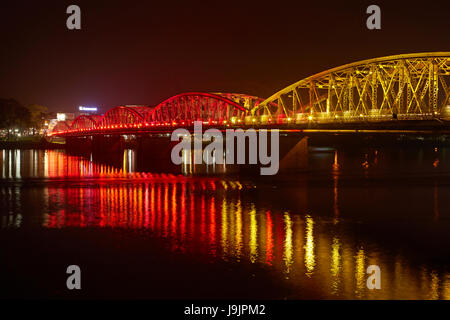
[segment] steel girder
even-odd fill
[[[389,116],[402,116],[408,118],[438,117],[444,112],[449,101],[450,89],[450,52],[426,53],[398,55],[366,60],[349,64],[322,72],[297,82],[276,93],[251,110],[253,114],[263,114],[273,117],[292,117],[301,118],[305,116],[311,118],[355,118],[362,117],[366,120]]]

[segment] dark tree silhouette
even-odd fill
[[[27,110],[28,109],[30,114],[29,121],[29,127],[33,128],[33,134],[43,126],[44,120],[45,115],[48,113],[48,109],[44,106],[43,106],[36,104],[32,104],[27,106]]]
[[[31,114],[29,110],[17,101],[13,99],[0,99],[0,129],[16,129],[16,128],[20,130],[25,128],[29,126],[31,119]],[[9,130],[8,131],[8,139],[9,137]]]

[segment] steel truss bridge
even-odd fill
[[[201,121],[203,125],[222,128],[230,127],[287,128],[302,130],[310,128],[332,128],[336,129],[367,128],[399,128],[413,124],[416,129],[420,124],[431,123],[448,128],[447,122],[450,118],[450,52],[425,53],[398,55],[366,60],[345,65],[322,72],[301,80],[279,91],[266,99],[243,94],[190,92],[173,96],[154,107],[148,106],[119,106],[112,108],[102,115],[81,115],[72,122],[59,122],[48,135],[53,136],[85,136],[99,134],[130,134],[149,132],[169,132],[178,127],[191,127],[194,121]]]

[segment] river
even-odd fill
[[[0,236],[1,282],[0,297],[41,298],[238,298],[299,299],[450,299],[450,206],[450,148],[427,146],[341,149],[311,146],[308,169],[294,174],[265,177],[240,175],[212,165],[207,168],[180,167],[178,172],[152,169],[135,163],[135,151],[129,150],[102,159],[67,154],[64,150],[0,150]],[[78,264],[82,271],[83,290],[75,294],[65,288],[66,266]],[[382,288],[370,290],[366,286],[368,265],[380,266]]]

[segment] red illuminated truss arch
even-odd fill
[[[74,121],[72,125],[65,123],[60,123],[52,130],[51,135],[57,134],[74,133],[86,131],[90,131],[141,128],[161,125],[178,126],[182,126],[191,124],[195,121],[208,122],[212,124],[224,124],[228,121],[233,121],[243,119],[250,114],[250,110],[260,103],[263,99],[256,97],[242,94],[226,93],[212,93],[191,92],[175,95],[162,102],[155,107],[136,105],[117,106],[107,111],[103,116],[97,115],[82,115],[77,117]]]
[[[79,115],[73,122],[70,128],[72,130],[87,130],[95,128],[97,126],[97,122],[101,117],[102,116],[94,115]]]
[[[180,121],[185,121],[189,122],[196,121],[206,121],[221,122],[229,120],[234,117],[239,118],[245,117],[249,110],[238,103],[226,97],[217,94],[196,92],[190,92],[177,95],[170,98],[162,102],[158,105],[147,115],[146,120],[149,123],[170,123]]]
[[[145,124],[145,118],[147,113],[151,112],[152,108],[144,106],[119,106],[111,109],[106,112],[98,121],[97,128],[104,129],[102,128],[123,127],[133,127]]]

